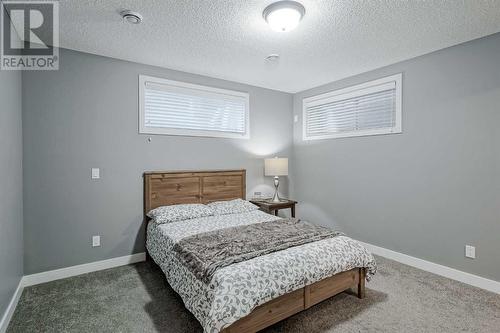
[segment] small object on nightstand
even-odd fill
[[[268,200],[251,199],[250,202],[260,207],[260,209],[270,214],[273,213],[277,216],[278,215],[278,211],[282,209],[286,209],[290,208],[291,210],[291,216],[295,218],[295,206],[297,203],[297,201],[285,199],[280,199],[283,200],[279,202],[275,202]]]
[[[278,191],[279,185],[279,176],[288,176],[288,158],[280,158],[276,157],[269,159],[265,159],[265,176],[274,176],[274,180],[275,192],[272,201],[275,203],[280,203],[281,201]]]

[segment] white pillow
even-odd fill
[[[214,215],[212,210],[204,204],[180,204],[178,205],[162,206],[154,209],[148,212],[147,216],[155,220],[155,222],[159,224],[176,222],[178,221],[192,219],[202,217],[210,216]]]
[[[214,215],[221,215],[241,213],[249,212],[260,209],[259,207],[253,204],[248,201],[241,199],[234,199],[236,200],[224,201],[220,201],[209,203],[207,206],[212,209]]]

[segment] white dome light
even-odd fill
[[[299,23],[305,13],[305,9],[300,3],[293,1],[280,1],[270,5],[264,9],[263,13],[263,17],[273,30],[280,32],[287,32],[293,30]]]

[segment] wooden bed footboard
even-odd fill
[[[253,333],[259,331],[323,301],[348,289],[357,287],[357,293],[359,298],[365,298],[365,284],[366,268],[356,268],[349,271],[343,272],[279,297],[255,308],[249,315],[239,320],[223,330],[222,333]]]

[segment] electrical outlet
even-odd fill
[[[298,115],[294,115],[294,122],[297,123],[298,121]]]
[[[465,256],[468,258],[475,259],[476,257],[475,251],[475,247],[474,246],[466,245],[465,248]]]
[[[255,192],[254,193],[254,198],[261,198],[262,196],[262,192],[258,191],[257,191]]]
[[[101,245],[100,242],[100,236],[98,235],[94,236],[92,236],[92,247],[99,247]]]

